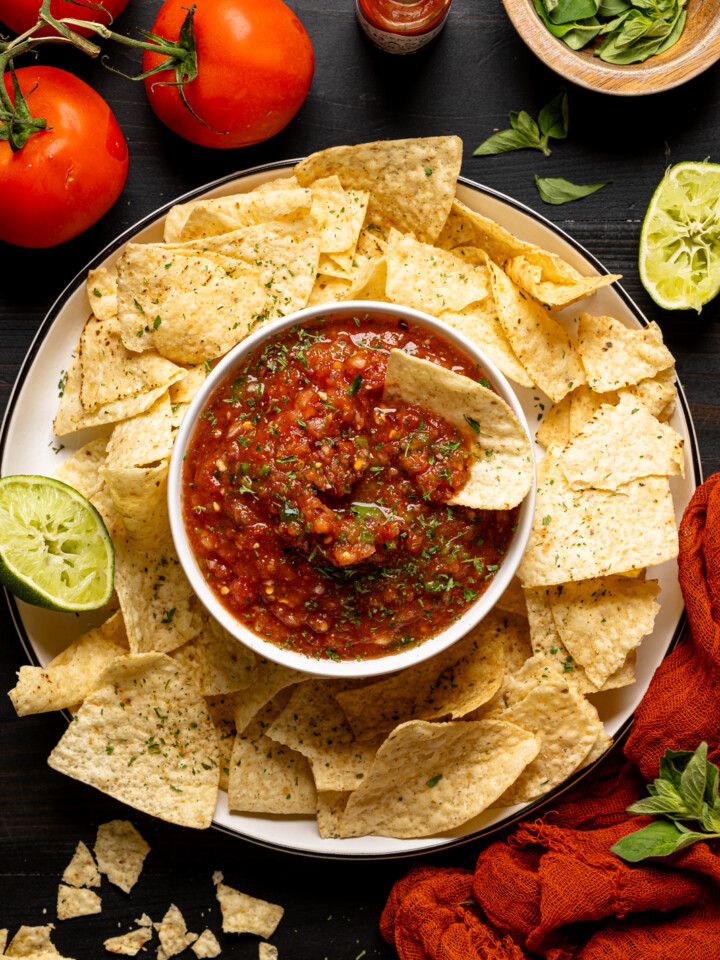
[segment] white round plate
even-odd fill
[[[167,204],[119,237],[76,275],[54,304],[40,328],[21,369],[7,408],[0,438],[1,475],[25,473],[52,475],[64,458],[92,439],[93,431],[83,431],[57,441],[51,429],[58,403],[58,383],[68,366],[89,313],[85,284],[88,269],[115,262],[127,242],[161,241],[164,216],[171,204]],[[226,794],[221,792],[213,823],[222,830],[275,849],[321,857],[369,859],[408,856],[456,845],[489,833],[515,819],[528,816],[586,773],[587,769],[533,803],[488,811],[454,830],[435,837],[407,840],[373,837],[321,840],[314,818],[276,815],[238,815],[229,813]],[[659,580],[661,609],[652,634],[645,638],[638,651],[635,684],[592,696],[608,733],[616,738],[626,730],[654,672],[684,628],[684,610],[675,561],[651,569],[650,576]],[[499,193],[462,178],[458,185],[458,198],[523,239],[558,254],[583,274],[608,273],[597,260],[558,228],[528,208]],[[97,623],[97,617],[56,613],[29,606],[9,596],[10,610],[30,662],[45,665],[75,638]],[[670,478],[678,522],[701,478],[699,452],[687,404],[680,388],[677,408],[670,423],[685,438],[685,478]],[[268,180],[292,173],[293,160],[282,164],[262,167],[217,181],[179,198],[177,202],[247,191]],[[611,315],[638,329],[648,321],[618,284],[602,288],[590,301],[594,315]],[[551,403],[540,391],[514,386],[533,430]],[[561,315],[570,328],[586,303],[566,308]]]

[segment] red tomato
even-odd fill
[[[175,72],[165,71],[144,80],[152,110],[170,129],[192,142],[211,147],[234,148],[266,140],[284,128],[298,111],[309,91],[314,69],[314,55],[310,40],[298,18],[281,0],[196,0],[195,27],[197,49],[198,77],[184,87],[187,100],[206,126],[194,117],[182,103],[176,86],[161,83],[175,84]],[[166,0],[151,31],[173,41],[178,39],[180,28],[187,14],[188,0]],[[163,62],[163,56],[145,51],[142,69],[149,70]]]
[[[86,20],[109,25],[111,21],[108,13],[115,19],[126,7],[128,0],[100,0],[107,13],[90,6],[65,0],[52,0],[50,10],[51,14],[58,19],[67,18]],[[0,20],[18,34],[23,33],[36,24],[42,0],[0,0]],[[89,36],[92,31],[75,28],[82,36]],[[55,33],[49,27],[39,35]]]
[[[66,71],[48,66],[27,66],[16,71],[19,84],[34,118],[45,118],[50,128],[32,134],[21,150],[13,154],[6,140],[0,142],[0,238],[16,245],[35,248],[52,246],[74,237],[92,225],[111,207],[122,191],[128,171],[128,151],[122,132],[107,103],[86,83]],[[10,75],[5,74],[5,86],[13,98]]]

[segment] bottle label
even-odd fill
[[[438,35],[444,27],[449,8],[445,11],[439,23],[428,32],[417,35],[406,35],[384,31],[376,27],[368,21],[361,9],[359,0],[356,0],[357,18],[362,29],[374,44],[384,51],[396,54],[409,54],[415,52],[423,47]]]

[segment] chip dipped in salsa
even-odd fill
[[[254,350],[218,388],[198,420],[183,466],[184,518],[189,542],[208,585],[225,608],[247,628],[277,645],[315,657],[347,660],[374,658],[421,642],[450,626],[487,590],[510,544],[517,521],[517,510],[481,510],[447,504],[468,480],[475,454],[459,428],[421,405],[383,399],[390,351],[400,351],[489,387],[484,371],[448,341],[403,319],[374,313],[352,317],[319,319],[292,327]],[[483,425],[471,420],[472,431],[481,431]]]

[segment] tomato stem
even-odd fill
[[[134,39],[112,31],[106,25],[74,18],[57,19],[50,13],[50,0],[43,0],[36,25],[12,40],[0,43],[0,140],[7,140],[14,153],[23,147],[31,133],[47,128],[46,120],[32,117],[14,74],[13,59],[44,43],[69,43],[94,59],[102,52],[99,46],[77,33],[72,28],[86,29],[106,40],[111,40],[129,47],[153,52],[168,58],[153,69],[131,76],[108,65],[106,56],[102,57],[103,66],[130,80],[142,80],[169,69],[175,72],[175,81],[157,81],[158,85],[177,86],[179,95],[186,109],[201,123],[213,132],[223,134],[227,132],[214,130],[196,113],[187,100],[185,85],[197,78],[198,68],[194,24],[195,4],[189,8],[180,30],[178,40],[174,42],[151,32],[139,29],[145,40]],[[4,75],[8,67],[13,78],[14,104],[5,86]],[[101,4],[83,0],[73,0],[81,6],[104,9]],[[38,36],[37,32],[48,24],[56,32],[50,36]]]

